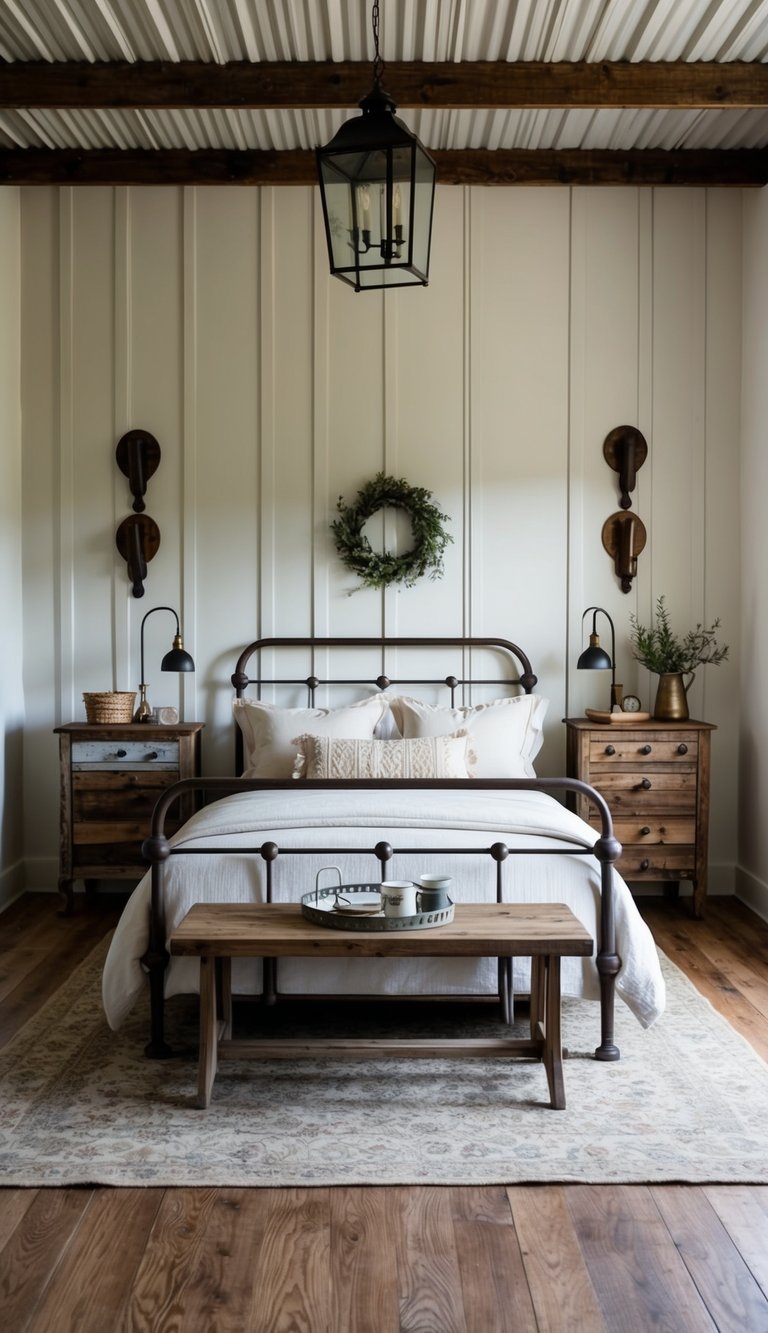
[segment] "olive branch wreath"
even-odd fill
[[[388,476],[382,471],[362,487],[352,504],[347,505],[341,495],[337,504],[339,517],[330,524],[337,550],[343,564],[360,578],[360,587],[380,588],[399,583],[407,587],[413,586],[417,579],[426,575],[435,580],[443,574],[443,556],[447,543],[454,541],[443,525],[450,519],[434,504],[431,492],[424,488],[411,486],[405,479]],[[399,508],[407,514],[411,524],[413,539],[413,547],[401,555],[374,551],[362,530],[368,519],[381,508]]]

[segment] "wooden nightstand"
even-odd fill
[[[141,878],[147,867],[141,855],[141,844],[149,832],[152,809],[163,791],[178,780],[200,775],[200,739],[204,723],[106,725],[83,723],[70,723],[54,729],[59,736],[60,760],[60,863],[58,887],[65,899],[66,915],[73,911],[73,881],[83,879],[89,891],[103,878]],[[171,831],[185,821],[196,807],[194,794],[175,805]]]
[[[692,720],[688,721],[597,724],[587,718],[567,719],[567,775],[584,781],[598,789],[608,802],[613,817],[616,836],[624,848],[616,867],[626,880],[636,882],[676,882],[683,878],[691,879],[693,887],[693,913],[702,917],[707,888],[710,752],[712,724]],[[572,806],[581,817],[599,828],[599,819],[584,799],[577,795]]]

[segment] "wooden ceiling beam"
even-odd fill
[[[764,186],[768,181],[768,152],[753,150],[715,151],[693,150],[683,151],[637,150],[625,152],[602,150],[435,150],[439,184],[507,186],[545,185]],[[0,183],[23,185],[57,184],[62,185],[311,185],[317,182],[315,155],[312,151],[148,150],[33,150],[0,151]]]
[[[383,84],[399,106],[421,108],[744,108],[768,107],[768,65],[760,62],[673,62],[393,62],[385,66]],[[0,108],[139,108],[166,109],[214,107],[251,108],[331,108],[355,106],[372,85],[371,65],[359,62],[239,62],[220,65],[204,62],[9,62],[0,64]]]

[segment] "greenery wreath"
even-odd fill
[[[405,481],[380,472],[361,489],[352,505],[346,505],[343,497],[339,497],[337,508],[339,516],[331,525],[339,555],[345,566],[360,577],[362,587],[381,588],[400,582],[409,588],[424,574],[434,579],[443,575],[443,551],[453,539],[442,525],[450,519],[434,505],[431,492],[421,487],[414,487]],[[399,508],[407,514],[410,520],[413,536],[413,547],[401,555],[375,552],[363,532],[364,525],[373,514],[385,507]]]

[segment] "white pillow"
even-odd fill
[[[391,712],[399,731],[404,738],[444,735],[463,727],[471,730],[475,757],[474,776],[478,778],[515,778],[536,777],[533,761],[543,742],[543,722],[549,700],[534,694],[502,698],[472,707],[448,707],[432,705],[406,696],[390,697]]]
[[[352,705],[331,710],[319,708],[282,708],[260,701],[237,699],[233,702],[234,716],[243,733],[244,743],[244,776],[256,778],[291,778],[296,749],[294,739],[297,734],[311,729],[314,733],[358,739],[373,738],[374,729],[388,709],[388,698],[378,693]]]
[[[356,740],[308,733],[296,738],[297,751],[293,773],[294,778],[351,780],[360,779],[390,779],[469,778],[472,755],[470,748],[471,738],[466,731],[461,730],[453,735],[421,738],[410,740]]]

